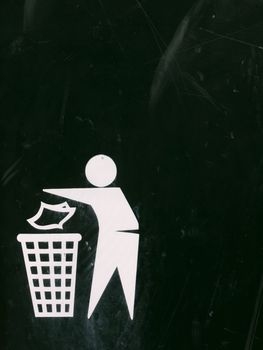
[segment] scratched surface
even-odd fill
[[[0,6],[0,44],[1,200],[1,349],[122,350],[189,350],[261,350],[263,346],[263,237],[263,73],[263,2],[259,0],[172,1],[106,0],[30,0],[20,1],[2,0]],[[42,193],[42,187],[87,187],[84,172],[85,163],[93,154],[104,153],[112,157],[118,166],[118,177],[115,185],[120,186],[128,199],[140,223],[140,247],[134,321],[130,320],[120,284],[119,276],[115,274],[90,321],[86,317],[99,226],[91,207],[68,201],[70,205],[77,205],[77,213],[62,232],[80,232],[83,236],[79,251],[75,312],[73,319],[39,319],[34,317],[21,251],[16,235],[21,232],[33,232],[26,220],[37,212],[41,200],[51,204],[60,202],[56,197]]]

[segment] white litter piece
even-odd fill
[[[16,239],[21,242],[24,259],[35,317],[73,317],[74,313],[75,290],[78,249],[78,243],[82,238],[80,234],[74,233],[60,234],[62,233],[46,234],[31,233],[29,234],[19,234]]]

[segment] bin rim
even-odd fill
[[[42,241],[40,240],[47,241],[51,241],[72,240],[77,242],[81,240],[82,238],[81,234],[77,233],[21,233],[17,235],[17,241],[22,242],[20,243],[31,241]]]

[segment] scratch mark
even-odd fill
[[[18,172],[17,166],[18,166],[21,161],[22,157],[20,157],[6,170],[1,178],[0,183],[1,181],[2,186],[5,186]]]
[[[259,288],[255,306],[251,321],[249,332],[248,334],[246,343],[245,348],[244,350],[252,350],[256,332],[257,328],[257,326],[261,310],[263,301],[263,276],[262,274]]]
[[[213,35],[217,36],[219,38],[225,39],[242,44],[250,47],[255,48],[262,50],[263,50],[263,46],[258,45],[254,44],[251,43],[243,40],[237,39],[231,36],[225,35],[218,33],[215,32],[204,28],[200,28],[200,30],[202,30]]]
[[[212,39],[203,41],[199,43],[182,50],[181,52],[183,53],[185,52],[192,51],[190,50],[200,47],[204,47],[202,46],[208,45],[217,41],[224,39],[225,38],[219,37]],[[252,28],[261,24],[262,24],[262,21],[261,21],[254,24],[252,25],[241,29],[236,31],[230,32],[226,34],[225,35],[229,37],[230,36],[242,33],[252,29]],[[204,30],[203,28],[199,28],[200,30]]]
[[[2,183],[2,186],[6,186],[11,180],[14,176],[15,178],[15,176],[18,172],[18,169],[17,169],[11,173]]]
[[[220,110],[219,106],[216,104],[213,98],[208,92],[208,91],[199,84],[198,83],[191,75],[185,72],[184,71],[183,76],[184,78],[189,81],[196,91],[200,93],[199,94],[198,96],[207,100],[210,104],[214,106],[215,108]]]
[[[198,16],[202,8],[203,8],[204,0],[200,0],[197,4],[193,6],[180,23],[176,30],[174,35],[167,49],[161,58],[156,70],[151,89],[150,96],[150,107],[152,110],[169,81],[173,83],[178,93],[179,91],[176,82],[176,78],[183,78],[180,69],[179,65],[177,62],[177,57],[178,53],[182,46],[184,40],[189,29],[192,25],[195,20]]]
[[[146,19],[146,21],[153,35],[155,41],[159,49],[161,54],[163,54],[163,49],[160,44],[160,42],[165,46],[163,47],[167,47],[167,45],[163,39],[160,33],[155,25],[149,15],[144,8],[139,0],[135,0],[136,4],[137,4],[139,9],[141,10],[144,15]]]

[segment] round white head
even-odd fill
[[[86,165],[85,172],[88,181],[93,185],[97,187],[105,187],[111,184],[115,179],[117,175],[117,169],[116,165],[113,160],[109,157],[105,155],[100,154],[95,156],[90,159]]]

